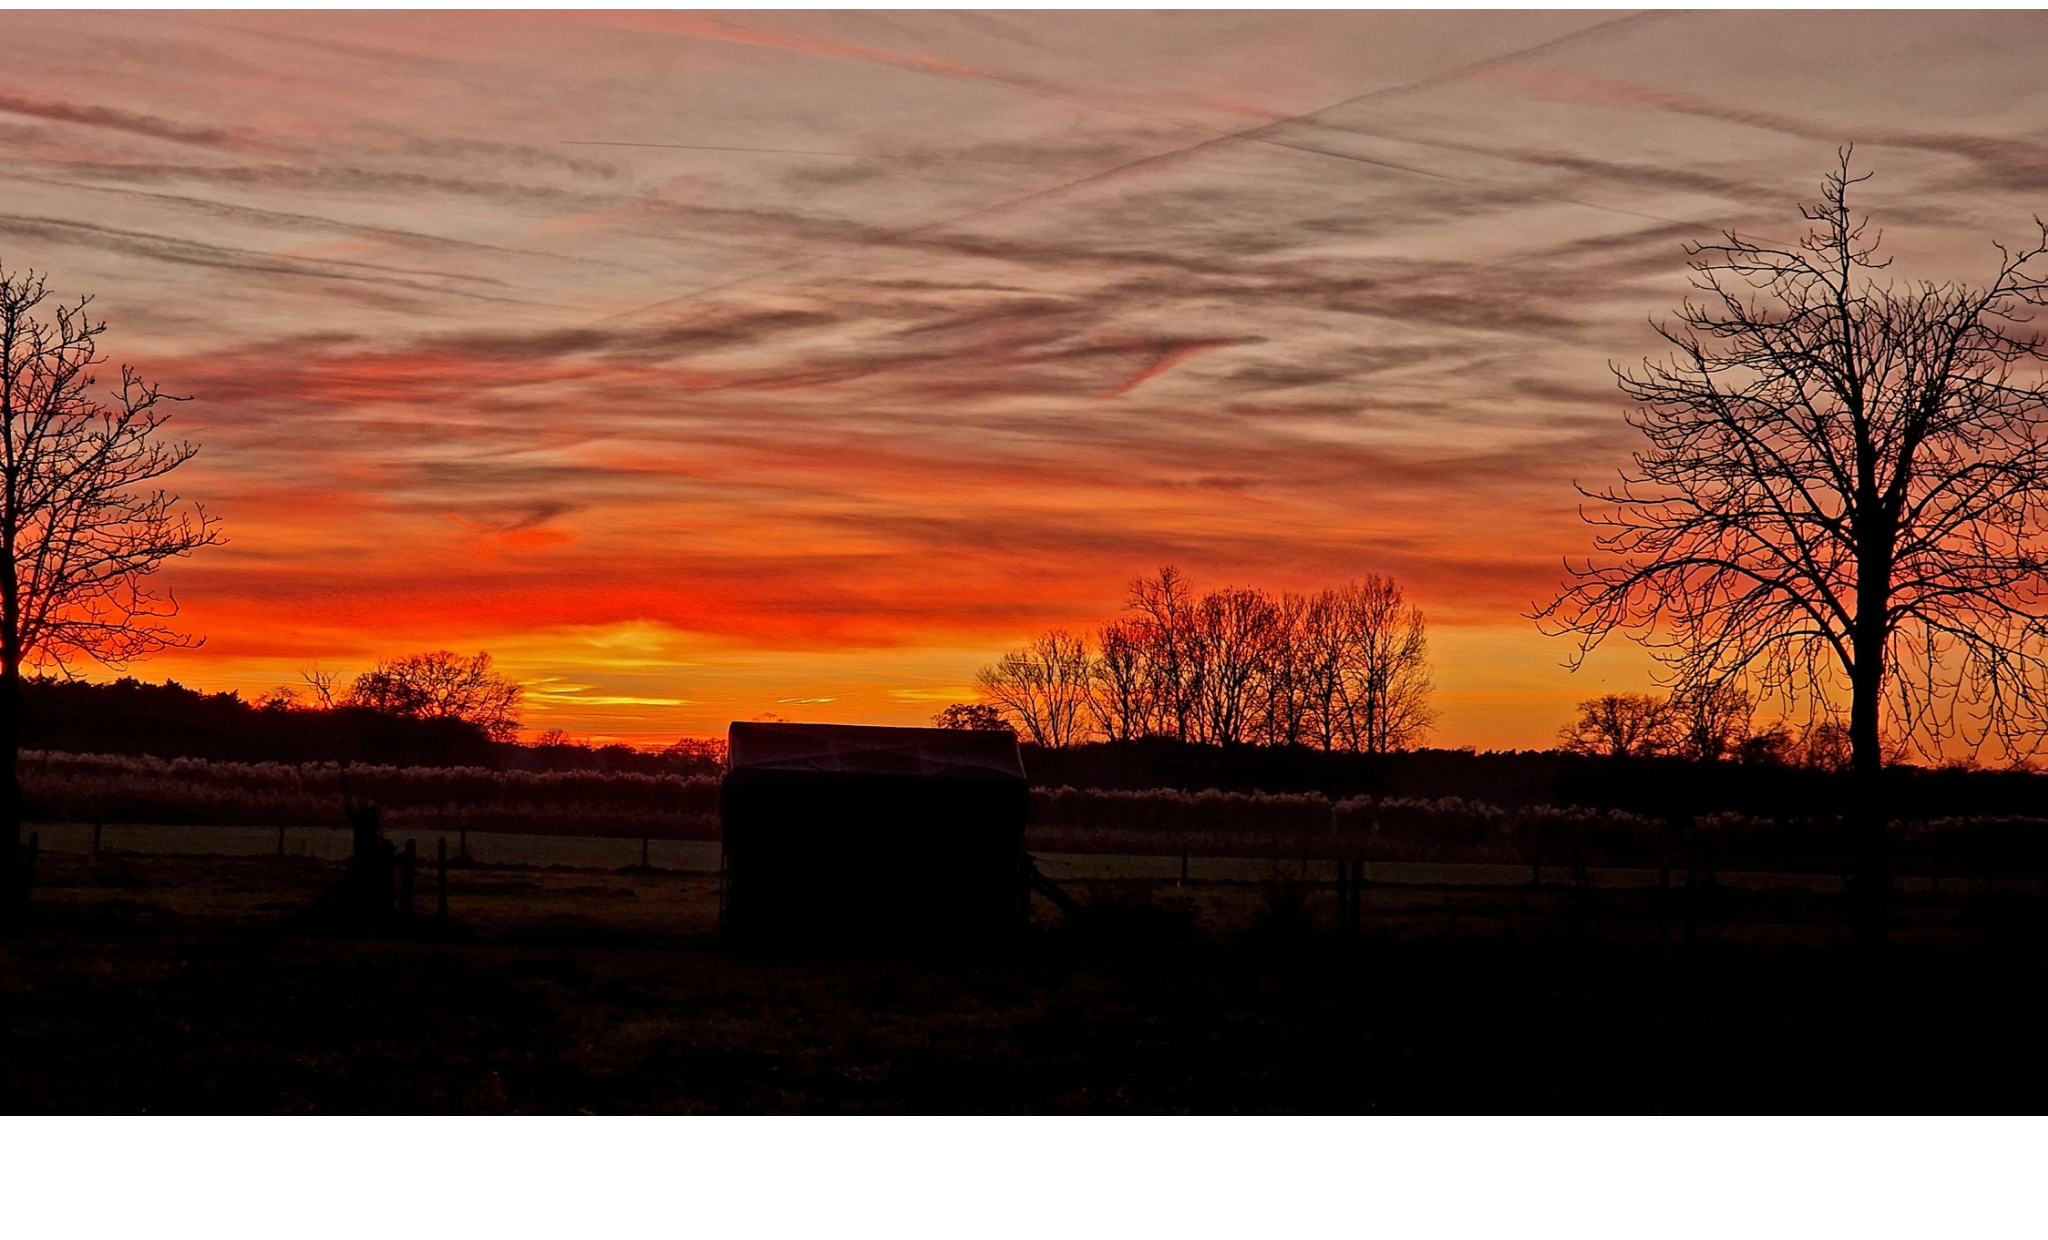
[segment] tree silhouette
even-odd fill
[[[1083,639],[1057,628],[981,670],[977,678],[983,696],[1028,739],[1046,748],[1062,748],[1084,739],[1090,692],[1090,664]]]
[[[1089,703],[1095,722],[1109,741],[1128,741],[1149,733],[1155,714],[1155,696],[1148,666],[1144,632],[1137,622],[1125,619],[1108,622],[1097,630],[1097,653],[1090,670],[1093,687]]]
[[[1428,670],[1426,629],[1421,608],[1406,603],[1398,585],[1389,577],[1370,575],[1331,594],[1347,653],[1339,683],[1353,748],[1375,754],[1409,747],[1420,741],[1437,716],[1427,702],[1433,687]]]
[[[932,715],[932,726],[940,729],[1016,732],[994,707],[979,703],[952,703]]]
[[[1560,748],[1565,752],[1619,758],[1640,758],[1670,754],[1680,741],[1679,722],[1668,701],[1650,694],[1621,693],[1602,695],[1579,703],[1579,716],[1559,731]]]
[[[1141,578],[1132,584],[1129,604],[1135,639],[1142,649],[1154,719],[1151,731],[1183,741],[1200,740],[1200,698],[1202,690],[1199,605],[1183,575],[1173,566],[1161,567],[1156,580]]]
[[[1201,670],[1196,678],[1197,732],[1210,744],[1235,745],[1251,739],[1268,671],[1285,640],[1279,606],[1262,591],[1245,588],[1226,588],[1203,595],[1195,610],[1194,665]]]
[[[1060,747],[1099,735],[1113,742],[1163,736],[1192,744],[1305,745],[1379,753],[1414,746],[1434,722],[1424,617],[1391,579],[1375,575],[1308,596],[1233,586],[1197,595],[1170,565],[1132,583],[1123,616],[1098,628],[1092,655],[1084,638],[1057,629],[981,672],[982,700],[1037,743]]]
[[[1955,739],[1975,747],[1996,736],[2012,752],[2031,752],[2043,740],[2048,631],[2042,576],[2048,477],[2048,390],[2036,367],[2048,354],[2030,316],[2048,297],[2042,266],[2048,231],[2019,251],[1999,247],[1998,272],[1986,286],[1880,278],[1879,242],[1849,210],[1850,154],[1845,149],[1817,204],[1801,208],[1810,228],[1796,245],[1768,245],[1727,234],[1722,243],[1690,246],[1695,294],[1659,332],[1676,353],[1615,374],[1638,410],[1629,420],[1649,441],[1615,489],[1587,491],[1602,557],[1572,569],[1574,582],[1535,617],[1580,639],[1578,660],[1617,630],[1650,645],[1681,694],[1742,680],[1833,716],[1846,689],[1853,767],[1859,776],[1861,938],[1881,937],[1887,872],[1874,782],[1884,760],[1884,725],[1928,753]]]
[[[1756,701],[1754,695],[1732,682],[1724,681],[1672,699],[1669,704],[1678,736],[1678,748],[1685,756],[1698,760],[1712,762],[1737,755],[1751,736]]]
[[[445,650],[385,661],[355,679],[343,704],[417,718],[446,718],[462,720],[482,728],[493,740],[512,741],[520,728],[518,713],[523,688],[516,682],[493,671],[491,656],[486,652],[466,657]]]
[[[7,826],[7,903],[15,899],[22,808],[17,768],[24,664],[70,676],[82,661],[117,667],[154,651],[199,644],[170,626],[178,608],[171,594],[151,591],[146,580],[168,560],[221,541],[216,522],[195,504],[188,510],[156,483],[196,454],[197,446],[158,438],[173,400],[124,364],[117,385],[99,388],[103,322],[88,315],[89,296],[70,304],[52,303],[44,276],[0,270],[0,809]]]

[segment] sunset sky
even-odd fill
[[[155,657],[133,674],[246,693],[420,649],[487,650],[528,686],[528,725],[650,745],[758,716],[905,724],[970,695],[974,669],[1048,626],[1090,627],[1113,615],[1131,578],[1172,562],[1198,584],[1304,589],[1391,573],[1429,615],[1443,745],[1547,745],[1579,697],[1648,685],[1641,655],[1618,648],[1575,676],[1524,614],[1590,544],[1570,483],[1609,477],[1633,445],[1607,364],[1639,361],[1685,285],[1682,243],[1729,227],[1786,239],[1843,141],[1877,177],[1862,193],[1905,273],[1983,279],[2048,199],[2048,18],[2034,13],[934,13],[0,13],[0,264],[97,297],[111,353],[191,400],[172,425],[204,447],[176,487],[220,517],[229,542],[166,571],[202,649]]]

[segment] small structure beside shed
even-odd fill
[[[730,726],[728,766],[721,793],[723,851],[722,922],[726,935],[740,941],[827,941],[845,938],[945,941],[989,939],[1014,931],[1025,915],[1028,893],[1022,848],[1029,793],[1016,738],[1007,732],[786,723],[734,723]]]

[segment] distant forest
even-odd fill
[[[365,706],[343,705],[327,709],[291,707],[276,699],[253,704],[233,692],[205,693],[169,681],[160,685],[125,678],[109,683],[43,679],[25,680],[22,748],[71,752],[183,757],[242,762],[320,763],[341,761],[392,766],[470,766],[517,770],[592,770],[684,775],[716,773],[722,767],[722,747],[716,743],[683,741],[657,753],[622,745],[588,746],[545,737],[548,743],[526,744],[493,739],[487,726],[459,718],[420,718]]]

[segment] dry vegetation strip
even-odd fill
[[[1476,801],[1357,797],[1333,802],[1319,794],[1035,788],[1027,846],[1041,851],[1339,859],[1464,861],[1560,867],[1587,865],[1840,871],[1843,824],[1831,818],[1774,819],[1723,813],[1674,823],[1617,810],[1538,806],[1511,811]],[[716,840],[719,781],[713,777],[594,772],[534,772],[455,768],[261,764],[32,752],[23,755],[22,772],[31,816],[47,821],[331,826],[339,823],[343,792],[384,807],[387,827],[416,835],[465,831],[692,840]],[[1908,873],[2048,879],[2048,822],[2031,818],[1938,818],[1893,824],[1900,866]]]

